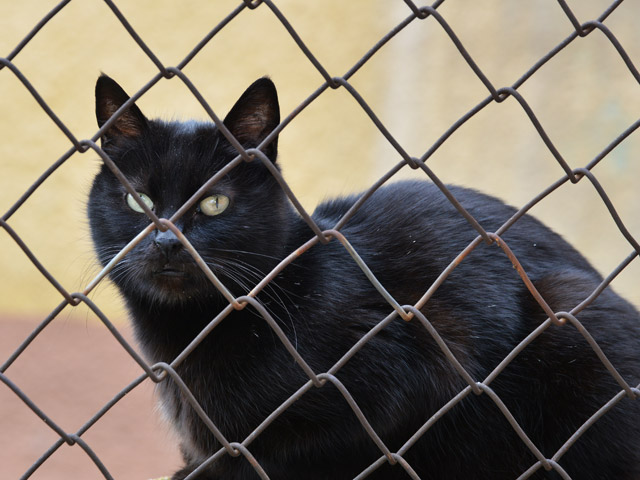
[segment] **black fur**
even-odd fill
[[[241,441],[308,379],[258,313],[249,306],[226,317],[176,369],[204,410],[230,441]],[[414,304],[455,256],[478,235],[435,187],[427,182],[401,182],[379,189],[341,230],[381,282],[400,304]],[[316,373],[326,371],[359,339],[392,311],[338,241],[314,246],[280,274],[258,297]],[[232,170],[204,196],[222,193],[231,199],[228,208],[218,216],[206,217],[195,206],[176,223],[219,278],[237,295],[243,295],[287,255],[313,236],[309,228],[295,213],[270,172],[257,160]],[[490,384],[537,447],[549,458],[594,413],[621,390],[584,339],[571,325],[551,327],[535,340]],[[439,409],[467,386],[420,323],[398,318],[381,331],[337,373],[385,444],[395,452]],[[422,310],[472,377],[483,380],[523,338],[547,318],[499,247],[480,245],[456,268]],[[170,362],[228,304],[170,234],[150,233],[110,274],[127,303],[139,342],[151,362]],[[154,200],[154,212],[168,219],[203,183],[238,154],[212,124],[148,121],[134,104],[103,136],[104,148],[136,189]],[[310,391],[293,404],[248,446],[272,480],[351,479],[382,455],[336,388],[330,384]],[[516,479],[536,461],[488,395],[470,395],[435,423],[404,457],[423,480]],[[569,311],[591,293],[602,278],[576,250],[536,220],[525,215],[503,236],[553,311]],[[582,436],[558,462],[575,480],[640,479],[640,404],[626,397]],[[640,332],[638,312],[609,288],[578,316],[625,379],[634,386],[640,382]],[[127,206],[125,190],[107,168],[103,166],[91,189],[88,212],[98,257],[104,265],[150,221]],[[280,122],[276,92],[270,80],[260,79],[246,91],[224,122],[244,147],[255,147]],[[180,436],[186,466],[172,478],[181,480],[221,447],[170,380],[158,389],[167,414]],[[466,189],[451,187],[451,191],[486,229],[493,232],[515,211],[494,198]],[[224,455],[196,478],[237,480],[259,478],[247,460]],[[96,86],[97,119],[101,126],[129,97],[114,81],[103,75]],[[323,228],[332,228],[355,200],[355,196],[320,204],[312,217]],[[384,479],[409,478],[401,466],[384,465],[367,478]],[[557,473],[540,470],[530,478],[561,478]],[[275,163],[276,141],[265,152]]]

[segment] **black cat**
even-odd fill
[[[314,235],[295,212],[276,180],[260,160],[241,163],[213,186],[175,223],[215,274],[236,295],[244,295],[285,257]],[[242,442],[260,423],[309,380],[259,313],[251,305],[224,318],[176,370],[211,420],[229,441]],[[340,230],[389,292],[401,305],[413,305],[454,258],[478,235],[435,186],[426,182],[400,182],[378,190]],[[278,275],[257,297],[315,372],[326,372],[348,349],[393,311],[336,239],[326,245],[316,244]],[[397,316],[336,373],[383,442],[394,453],[440,408],[467,386],[419,320],[405,321]],[[490,385],[546,459],[552,457],[574,432],[621,389],[583,337],[571,324],[549,327],[517,356]],[[547,319],[499,246],[479,245],[446,280],[421,310],[475,381],[482,381],[522,339]],[[110,273],[125,300],[141,347],[151,362],[171,362],[227,304],[173,233],[153,230]],[[238,155],[236,151],[212,123],[148,121],[134,104],[103,134],[103,147],[155,214],[168,219],[202,184]],[[354,478],[382,455],[336,386],[329,382],[304,394],[247,446],[262,468],[273,480],[338,480]],[[434,423],[403,456],[422,480],[516,479],[537,461],[487,393],[468,396]],[[536,220],[525,215],[502,236],[554,312],[570,310],[587,297],[602,279],[578,252]],[[640,402],[625,397],[581,436],[556,462],[575,480],[640,479]],[[104,265],[151,221],[110,171],[104,165],[93,183],[87,210],[98,258]],[[577,315],[630,386],[640,383],[640,331],[638,311],[608,288],[590,306]],[[172,477],[181,480],[222,447],[170,379],[160,384],[159,392],[166,414],[179,433],[186,466]],[[245,148],[256,147],[280,122],[276,89],[269,79],[259,79],[242,95],[223,123]],[[452,193],[487,231],[496,231],[515,211],[494,198],[467,189],[451,187]],[[259,478],[249,460],[224,454],[189,478],[231,480]],[[102,75],[96,85],[97,120],[101,127],[129,97],[112,79]],[[358,197],[354,196],[320,204],[312,217],[321,229],[332,228]],[[410,478],[402,466],[385,463],[366,478],[385,479]],[[562,478],[557,472],[540,469],[529,478]],[[277,161],[275,140],[264,151],[273,162]]]

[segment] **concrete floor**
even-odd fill
[[[66,432],[74,433],[119,392],[143,372],[126,353],[104,326],[92,321],[85,323],[60,316],[53,321],[6,371],[6,376],[13,382],[48,416]],[[120,401],[81,437],[101,460],[112,477],[117,480],[141,480],[169,475],[179,468],[180,460],[176,442],[156,411],[152,383],[146,380]],[[56,442],[59,436],[28,408],[5,384],[0,382],[0,478],[9,480],[18,479]],[[28,478],[36,480],[80,479],[88,480],[105,478],[81,447],[63,445]],[[37,325],[35,321],[3,319],[0,323],[0,364],[4,362]],[[132,333],[124,326],[122,332],[130,342]]]

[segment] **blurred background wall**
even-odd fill
[[[349,80],[409,155],[420,157],[450,126],[489,94],[434,18],[411,22]],[[96,131],[93,90],[99,72],[106,72],[132,94],[157,74],[157,68],[140,49],[104,1],[75,0],[68,3],[12,61],[78,139],[90,138]],[[583,167],[640,116],[640,87],[604,33],[598,31],[577,40],[546,64],[519,89],[555,145],[572,168]],[[346,89],[327,90],[287,126],[280,138],[280,163],[291,188],[309,211],[322,199],[367,188],[401,159]],[[491,104],[456,131],[427,162],[443,181],[478,188],[519,208],[564,174],[517,101],[511,98],[499,104]],[[204,47],[183,70],[221,118],[247,86],[258,77],[268,74],[278,86],[283,118],[325,81],[265,4],[253,10],[245,9]],[[496,88],[509,86],[574,29],[555,0],[487,0],[480,2],[447,0],[437,9]],[[68,291],[81,291],[97,273],[84,212],[90,183],[100,164],[96,153],[73,154],[8,221],[42,263]],[[338,0],[308,1],[276,0],[276,4],[331,76],[343,76],[379,39],[411,14],[401,0],[342,1]],[[73,146],[7,67],[0,72],[0,214],[4,214],[41,173]],[[116,5],[165,66],[175,66],[215,26],[238,5],[240,0],[118,0]],[[579,248],[604,276],[608,274],[633,250],[618,231],[593,187],[585,180],[575,185],[566,184],[531,211]],[[0,231],[0,336],[5,322],[19,321],[29,325],[44,318],[63,298],[40,274],[5,231]],[[633,236],[640,237],[640,133],[635,132],[593,169]],[[137,102],[147,117],[207,119],[207,114],[178,78],[162,80]],[[32,27],[56,5],[56,1],[26,0],[0,3],[0,56],[8,55]],[[637,66],[640,62],[640,2],[626,1],[605,22]],[[635,261],[614,282],[612,287],[640,306],[640,262]],[[114,290],[105,282],[90,297],[117,323],[126,317]],[[568,2],[580,22],[596,19],[611,3],[605,0],[576,0]],[[86,307],[67,308],[56,322],[67,326],[77,322],[89,330],[95,318]],[[25,326],[19,339],[7,343],[2,359],[29,333]],[[423,173],[405,168],[399,176],[425,178]]]
[[[409,154],[420,157],[447,128],[489,94],[432,17],[425,21],[414,21],[387,44],[351,78],[351,82]],[[129,93],[135,92],[158,72],[155,66],[141,51],[103,1],[70,1],[13,61],[79,140],[95,133],[93,86],[100,71],[117,79]],[[565,159],[574,168],[584,166],[621,132],[639,118],[640,87],[603,33],[597,32],[576,41],[527,81],[520,91]],[[292,122],[281,137],[280,162],[295,193],[309,209],[326,197],[365,188],[401,159],[346,90],[340,89],[327,91]],[[430,158],[429,165],[445,182],[473,186],[519,207],[563,174],[516,100],[490,105],[460,129]],[[324,82],[270,10],[266,6],[244,11],[205,46],[184,71],[221,118],[246,87],[256,78],[268,74],[279,87],[283,115],[288,113]],[[493,0],[481,2],[445,1],[438,9],[495,87],[509,86],[573,29],[556,2],[548,0],[521,2]],[[9,221],[47,268],[71,291],[81,290],[96,272],[85,217],[86,196],[98,162],[96,153],[74,154]],[[403,1],[347,2],[336,0],[305,2],[277,1],[277,5],[331,76],[342,76],[370,47],[411,12]],[[5,68],[0,76],[0,211],[4,213],[38,176],[72,146],[10,71]],[[237,5],[238,1],[127,0],[116,4],[164,65],[175,65]],[[555,194],[532,211],[580,248],[604,275],[631,251],[603,212],[602,204],[586,181]],[[61,298],[6,235],[0,231],[0,311],[2,315],[40,317],[57,305]],[[640,230],[638,208],[639,138],[635,133],[594,169],[632,233]],[[206,113],[178,78],[161,81],[137,102],[147,115],[169,118],[206,118]],[[0,49],[6,55],[56,2],[28,0],[0,5]],[[605,21],[634,61],[640,59],[640,32],[630,20],[640,13],[640,4],[627,1]],[[596,18],[610,2],[599,0],[569,2],[581,22]],[[113,293],[102,287],[93,297],[117,318],[123,316]],[[633,281],[634,268],[613,285],[638,304],[640,296]]]

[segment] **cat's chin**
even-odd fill
[[[175,306],[199,300],[206,301],[221,295],[200,271],[192,272],[187,269],[166,266],[149,270],[138,279],[142,280],[136,283],[137,294],[147,299],[148,303],[157,306]]]
[[[189,277],[188,273],[181,269],[166,267],[161,269],[153,271],[153,276],[157,278],[164,279],[174,279],[178,280],[182,279],[185,280]]]
[[[173,276],[164,276],[151,284],[145,286],[140,293],[147,299],[148,304],[157,307],[172,307],[190,304],[207,303],[216,298],[223,298],[213,287],[205,292],[201,289],[186,285],[179,277]]]

